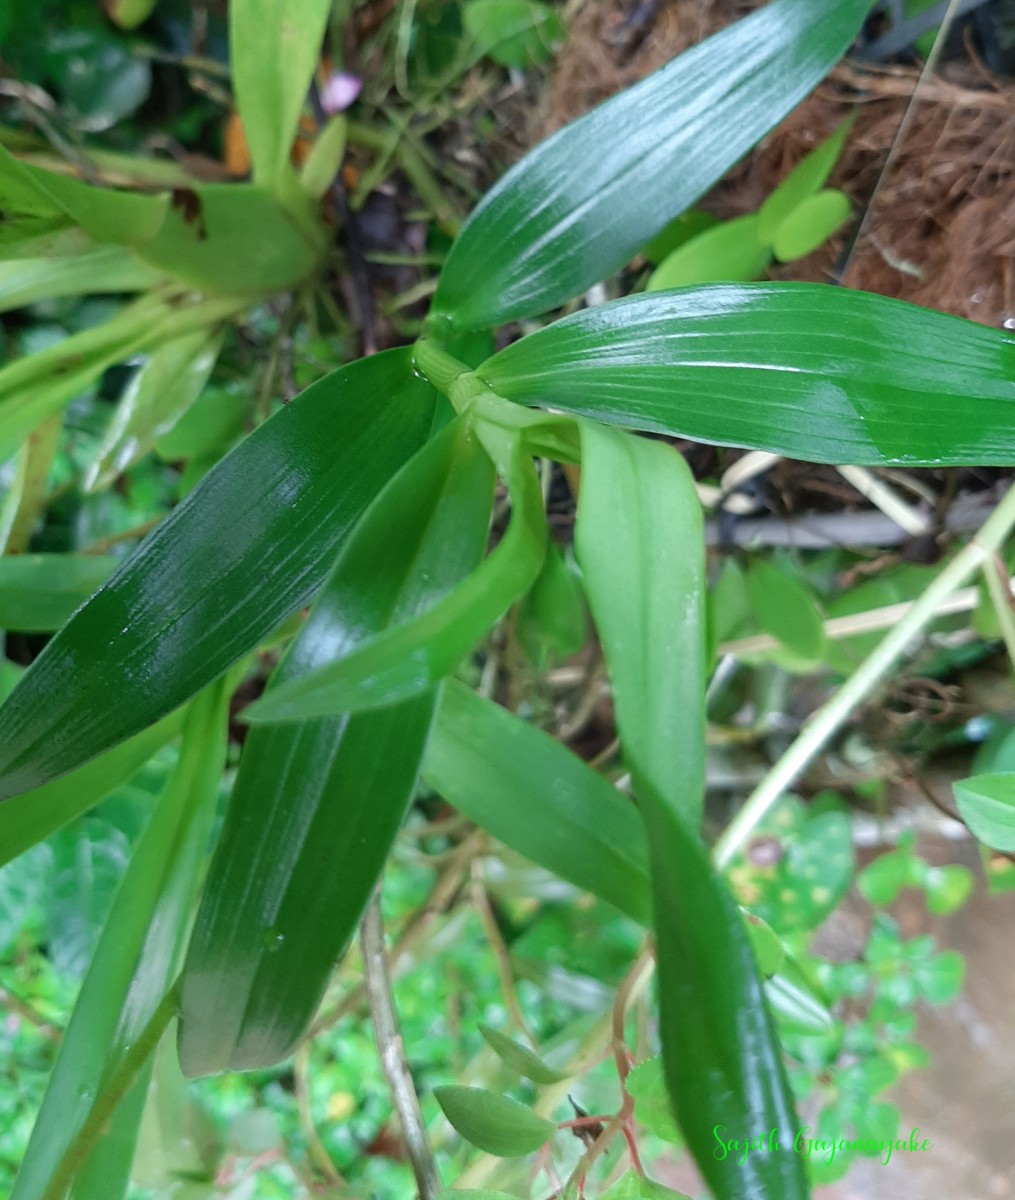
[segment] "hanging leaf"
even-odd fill
[[[756,448],[820,463],[945,465],[973,462],[1004,465],[1015,462],[1012,376],[1015,371],[1015,338],[1007,333],[875,295],[812,283],[722,285],[630,297],[573,314],[514,343],[478,368],[478,377],[499,395],[526,404],[539,404],[612,423],[720,444]]]
[[[197,917],[182,981],[181,1064],[188,1075],[272,1065],[289,1055],[315,1013],[335,965],[354,934],[412,796],[436,697],[430,693],[376,712],[254,730],[247,739],[228,814]],[[330,660],[339,646],[354,645],[380,629],[403,622],[454,587],[478,562],[486,545],[493,491],[493,468],[467,423],[459,419],[414,456],[372,503],[356,527],[295,642],[273,678],[268,691]]]
[[[446,681],[422,769],[427,784],[471,820],[517,852],[583,890],[593,893],[645,925],[650,919],[646,849],[640,821],[632,803],[553,738],[453,680]]]
[[[691,475],[682,458],[669,446],[586,423],[582,427],[582,475],[575,540],[590,605],[611,675],[619,731],[631,772],[646,779],[693,826],[700,820],[703,791],[701,748],[704,742],[704,708],[700,698],[690,702],[686,681],[704,678],[704,557],[701,510]]]
[[[538,1150],[555,1133],[555,1125],[518,1101],[475,1087],[445,1086],[434,1089],[434,1095],[449,1122],[464,1139],[485,1152],[500,1157],[520,1157]]]
[[[676,58],[673,62],[559,131],[527,155],[484,197],[450,250],[434,299],[434,314],[457,329],[486,328],[553,309],[619,269],[676,215],[689,207],[811,91],[849,47],[869,10],[869,0],[776,0]]]
[[[503,1062],[523,1076],[539,1084],[552,1084],[568,1078],[568,1074],[561,1074],[549,1066],[532,1050],[504,1034],[480,1023],[479,1030],[485,1040]]]
[[[420,445],[432,422],[434,391],[410,372],[408,352],[395,350],[354,363],[321,380],[258,429],[219,464],[44,649],[0,712],[0,796],[11,796],[46,783],[128,737],[181,704],[269,634],[288,615],[306,603],[324,577],[345,534],[383,484]]]

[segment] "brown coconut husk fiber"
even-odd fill
[[[1015,85],[988,72],[968,45],[965,60],[945,64],[935,76],[922,79],[920,68],[845,63],[702,202],[702,206],[725,218],[754,210],[805,154],[857,109],[857,121],[830,182],[850,195],[859,216],[874,199],[859,239],[847,258],[847,245],[856,223],[806,259],[773,271],[775,278],[833,280],[994,325],[1015,321]],[[551,87],[544,134],[649,73],[691,45],[756,7],[757,3],[714,0],[654,4],[649,0],[588,0],[575,15]],[[902,138],[895,141],[917,88],[918,94]]]

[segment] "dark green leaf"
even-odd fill
[[[700,819],[703,791],[701,748],[704,742],[704,707],[700,696],[689,702],[687,685],[704,677],[704,556],[701,509],[691,475],[682,457],[667,445],[586,423],[582,427],[582,472],[575,542],[589,601],[612,678],[618,727],[627,760],[636,778],[643,777],[693,826]]]
[[[109,577],[120,561],[112,556],[61,554],[29,554],[0,557],[0,629],[24,632],[51,632],[59,628]]]
[[[289,721],[382,707],[430,688],[449,675],[478,644],[505,610],[530,587],[541,567],[546,547],[546,527],[539,482],[523,440],[514,433],[479,425],[478,432],[506,482],[513,504],[508,530],[491,554],[456,588],[416,616],[352,645],[344,616],[338,620],[332,636],[332,660],[276,687],[244,714],[253,722]],[[364,533],[354,551],[351,545],[347,553],[370,558],[374,552],[373,537]],[[357,576],[340,561],[335,570],[351,581]]]
[[[203,894],[183,978],[179,1057],[190,1075],[271,1065],[288,1055],[315,1013],[334,967],[352,938],[411,798],[433,713],[434,695],[429,693],[380,711],[256,729],[247,738],[227,819]],[[456,585],[479,562],[486,545],[493,491],[493,467],[466,423],[458,419],[407,463],[366,511],[268,691],[332,659],[338,645],[352,646],[379,630],[408,620]]]
[[[1011,334],[871,294],[820,285],[783,283],[724,285],[627,298],[578,313],[518,341],[480,367],[477,374],[499,395],[528,404],[540,404],[618,424],[720,444],[758,448],[812,461],[860,464],[1009,464],[1015,462],[1015,339]]]
[[[342,539],[380,487],[419,446],[433,419],[434,391],[410,374],[408,353],[398,349],[357,362],[319,381],[255,432],[223,460],[46,647],[0,712],[0,796],[17,795],[65,773],[175,708],[264,638],[281,620],[306,603],[323,578]]]
[[[528,1154],[540,1148],[554,1134],[555,1126],[526,1106],[512,1099],[475,1087],[446,1086],[435,1088],[434,1094],[449,1122],[463,1138],[481,1150],[499,1157],[516,1157]]]
[[[954,785],[955,796],[960,815],[974,835],[993,849],[1009,852],[1015,850],[1015,773],[1000,773],[975,776]]]
[[[229,691],[218,684],[196,699],[188,712],[180,761],[139,844],[118,892],[75,1006],[11,1199],[41,1200],[100,1097],[103,1083],[124,1058],[161,1003],[172,981],[206,852],[225,756]],[[136,1137],[136,1127],[124,1131],[121,1120],[140,1118],[140,1103],[114,1116],[112,1125],[92,1151],[102,1157],[104,1138]]]
[[[644,834],[632,803],[551,737],[453,680],[446,681],[422,770],[427,783],[457,809],[513,849],[580,888],[602,898],[645,925],[650,917]]]
[[[673,217],[691,205],[810,92],[848,48],[869,9],[869,0],[778,0],[700,44],[648,78],[555,134],[517,164],[481,202],[450,251],[434,300],[434,312],[459,328],[486,328],[548,310],[577,295],[621,267]]]
[[[481,1023],[478,1028],[485,1040],[504,1063],[535,1083],[548,1084],[559,1082],[569,1076],[558,1072],[545,1063],[534,1051],[512,1038]]]

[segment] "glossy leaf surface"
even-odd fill
[[[612,423],[719,444],[757,448],[811,461],[859,464],[1009,464],[1015,462],[1015,336],[873,294],[813,284],[721,285],[628,298],[578,313],[516,342],[481,366],[478,373],[499,395],[524,403],[546,405]]]
[[[528,452],[519,437],[497,431],[483,435],[500,439],[494,458],[511,494],[513,508],[508,528],[501,542],[473,573],[452,591],[413,618],[394,625],[380,633],[350,647],[344,617],[333,633],[333,660],[277,687],[250,708],[246,716],[254,722],[296,720],[384,706],[437,685],[473,650],[512,602],[527,591],[540,571],[547,543],[541,490]],[[363,535],[355,549],[351,544],[347,553],[370,559],[375,552],[374,538]],[[347,571],[340,560],[335,574]]]
[[[310,598],[322,580],[343,537],[382,485],[422,443],[431,423],[435,393],[411,374],[407,352],[392,351],[352,364],[319,381],[252,434],[225,458],[45,648],[0,712],[0,795],[7,797],[48,782],[155,721],[202,688]]]
[[[449,255],[434,300],[434,311],[458,328],[487,328],[554,308],[617,270],[673,218],[692,204],[811,91],[849,47],[870,7],[868,0],[777,0],[683,54],[658,72],[556,133],[524,158],[487,194],[463,229]]]
[[[486,1152],[501,1157],[520,1157],[539,1149],[554,1133],[555,1125],[517,1101],[481,1088],[451,1085],[435,1088],[434,1094],[448,1120],[460,1135],[473,1145]]]
[[[230,6],[230,55],[233,84],[256,179],[268,188],[277,189],[286,170],[300,115],[319,55],[330,8],[329,0],[235,0]]]
[[[645,925],[650,918],[646,851],[643,830],[633,803],[552,737],[455,681],[446,681],[422,769],[426,782],[460,812],[514,850],[576,886],[602,898]]]
[[[123,1059],[157,1009],[171,984],[204,859],[225,758],[228,691],[218,684],[195,701],[186,718],[182,755],[121,883],[71,1018],[11,1200],[37,1200],[46,1194],[52,1177],[65,1168],[64,1160],[101,1093],[103,1082]],[[123,1136],[117,1115],[112,1136]]]
[[[315,1013],[335,963],[355,932],[412,795],[435,704],[432,692],[375,712],[254,729],[248,736],[227,820],[209,876],[187,958],[182,991],[181,1062],[188,1075],[272,1065],[288,1055]],[[459,419],[423,448],[395,477],[365,513],[268,691],[329,661],[338,648],[357,644],[378,630],[408,619],[452,588],[477,565],[486,545],[493,492],[493,467],[467,425]]]
[[[690,472],[681,456],[670,446],[588,423],[582,425],[582,469],[575,543],[590,606],[611,675],[618,728],[626,760],[636,779],[642,776],[692,828],[700,820],[703,791],[704,704],[691,690],[704,676],[704,549],[701,508]]]

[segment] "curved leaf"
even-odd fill
[[[472,821],[524,856],[583,890],[598,896],[645,925],[650,921],[647,857],[643,831],[633,804],[604,779],[547,734],[453,680],[447,680],[442,690],[441,701],[424,759],[423,774],[429,786]]]
[[[485,328],[544,312],[581,293],[623,265],[674,217],[692,204],[811,91],[849,47],[870,7],[869,0],[777,0],[696,46],[653,75],[558,132],[525,157],[482,200],[450,250],[434,300],[434,312],[458,329]]]
[[[171,985],[204,860],[225,758],[228,704],[228,689],[218,684],[195,701],[186,718],[182,755],[121,883],[70,1020],[11,1200],[40,1200],[66,1165],[65,1159],[99,1099],[104,1080],[120,1065],[157,1009]],[[133,1104],[115,1115],[103,1138],[136,1137],[136,1128],[123,1130],[121,1121],[140,1119],[140,1104]],[[102,1137],[91,1153],[102,1155]]]
[[[468,578],[426,610],[348,649],[344,617],[333,631],[333,660],[275,688],[244,714],[252,722],[289,721],[385,706],[429,688],[451,673],[519,596],[524,595],[538,574],[546,551],[546,528],[540,486],[523,440],[518,435],[481,425],[479,436],[494,447],[494,457],[511,495],[513,507],[508,529],[501,542]],[[345,571],[341,560],[335,574]]]
[[[0,263],[0,312],[9,311],[48,298],[78,295],[138,291],[154,286],[162,277],[152,269],[139,261],[122,246],[103,246],[73,257],[22,258]]]
[[[253,730],[246,741],[231,804],[199,910],[183,976],[179,1058],[190,1075],[271,1065],[288,1055],[315,1013],[335,963],[355,932],[412,795],[434,706],[434,696],[428,693],[382,711]],[[468,426],[459,419],[409,461],[367,510],[268,690],[331,659],[339,628],[347,646],[413,614],[459,582],[478,562],[486,545],[493,491],[493,468]]]
[[[636,779],[643,776],[692,827],[700,821],[704,790],[702,748],[704,741],[704,707],[700,698],[689,698],[688,684],[703,678],[705,657],[704,620],[705,574],[701,507],[690,472],[681,456],[671,446],[583,422],[582,429],[582,471],[574,545],[612,680],[617,722],[626,760]]]
[[[523,1076],[537,1083],[546,1084],[556,1083],[568,1078],[568,1074],[556,1071],[541,1059],[533,1050],[499,1031],[481,1023],[478,1028],[484,1039],[502,1061]]]
[[[432,418],[435,392],[411,373],[408,353],[399,349],[357,362],[319,381],[263,425],[227,456],[50,642],[0,710],[0,796],[8,797],[38,786],[70,770],[166,714],[213,679],[310,598],[322,580],[341,541],[378,489],[424,441]]]
[[[954,784],[954,792],[959,813],[973,834],[991,848],[1005,852],[1015,851],[1015,773],[981,774]]]
[[[540,1116],[524,1104],[481,1088],[450,1085],[434,1089],[435,1096],[449,1122],[462,1137],[481,1150],[500,1157],[520,1157],[539,1149],[556,1132],[553,1123]]]
[[[519,340],[483,364],[476,373],[499,395],[527,404],[541,404],[615,424],[687,437],[715,444],[753,447],[811,461],[858,464],[1009,464],[1015,462],[1015,336],[880,296],[821,285],[787,284],[720,285],[627,298],[578,313]]]

